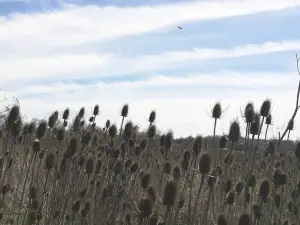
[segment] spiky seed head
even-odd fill
[[[254,135],[258,135],[260,127],[260,115],[257,113],[256,112],[254,119],[254,120],[250,125],[250,134]]]
[[[252,123],[254,119],[255,115],[254,109],[252,108],[248,108],[245,112],[245,122],[248,123]]]
[[[289,122],[287,127],[289,131],[292,131],[294,128],[294,121],[292,118]]]
[[[149,199],[152,200],[153,203],[157,202],[156,201],[156,196],[155,189],[151,186],[150,185],[147,189],[147,194]]]
[[[262,104],[262,105],[260,109],[260,116],[265,117],[267,117],[270,111],[271,107],[271,101],[269,99],[265,100]]]
[[[232,141],[234,143],[238,142],[240,137],[241,132],[240,131],[240,126],[238,122],[239,121],[233,121],[230,126],[229,133],[228,137],[230,141]]]
[[[259,220],[260,219],[262,215],[262,211],[260,206],[256,204],[255,203],[252,207],[253,215],[254,213],[255,218]]]
[[[31,199],[36,199],[38,195],[38,189],[35,187],[29,187],[28,197]]]
[[[276,151],[276,144],[274,140],[273,140],[269,142],[267,148],[267,152],[272,155],[274,155]]]
[[[170,131],[168,131],[165,137],[165,147],[164,145],[166,152],[169,152],[171,150],[173,141],[173,133],[170,129]]]
[[[93,174],[94,170],[94,162],[93,157],[92,159],[91,157],[87,159],[85,167],[86,173],[90,176]]]
[[[95,105],[94,107],[93,114],[95,116],[99,115],[99,105]]]
[[[125,124],[124,133],[124,137],[127,137],[125,138],[130,139],[132,137],[133,133],[133,123],[130,121]]]
[[[36,138],[38,139],[42,139],[44,137],[47,127],[47,125],[45,121],[41,121],[36,131]]]
[[[266,123],[265,121],[266,125],[271,125],[272,121],[272,114],[271,116],[270,112],[266,118]]]
[[[66,111],[63,112],[63,117],[62,115],[63,120],[67,120],[69,116],[70,112],[70,110],[68,108],[64,110]]]
[[[251,225],[251,218],[249,214],[243,213],[245,214],[242,214],[239,218],[239,220],[238,225]]]
[[[114,169],[114,173],[117,174],[121,174],[123,170],[123,162],[120,160],[118,160],[115,164]]]
[[[81,205],[79,200],[78,200],[74,202],[72,206],[72,210],[75,214],[76,213],[80,210],[80,205]]]
[[[187,171],[189,167],[189,160],[185,158],[184,158],[181,164],[181,167],[183,171]]]
[[[181,176],[181,171],[179,166],[175,166],[173,169],[172,176],[173,174],[173,179],[176,180],[178,180]]]
[[[83,118],[85,113],[85,109],[83,106],[79,111],[78,115],[82,120]]]
[[[300,142],[297,142],[295,151],[295,155],[298,161],[300,162]]]
[[[223,214],[219,215],[218,214],[217,225],[228,225],[228,222],[226,217],[224,216],[226,215],[221,215]]]
[[[260,186],[259,193],[260,197],[263,199],[269,198],[268,197],[269,195],[271,190],[271,186],[269,180],[265,179],[266,180],[263,180]]]
[[[117,133],[117,128],[115,124],[113,124],[113,125],[109,127],[108,132],[110,137],[112,138],[116,137]]]
[[[153,123],[155,121],[156,117],[156,113],[153,109],[153,111],[150,112],[152,113],[150,113],[148,121],[151,123]]]
[[[153,123],[153,125],[150,125],[148,129],[148,138],[153,139],[155,137],[156,133],[156,127]]]
[[[184,160],[188,160],[189,162],[191,155],[191,153],[189,151],[185,150],[184,153],[183,158]]]
[[[139,145],[139,147],[142,149],[140,150],[145,150],[147,146],[148,142],[147,139],[143,139]]]
[[[147,189],[147,188],[149,185],[151,181],[151,177],[149,173],[148,173],[144,174],[144,175],[141,180],[141,185],[143,189]]]
[[[48,121],[48,125],[51,130],[53,127],[54,127],[57,120],[57,119],[55,115],[56,114],[52,114],[49,118]]]
[[[71,156],[73,156],[80,148],[80,142],[78,138],[76,137],[72,137],[70,140],[69,146],[68,149],[69,153],[70,151]]]
[[[130,171],[132,174],[137,172],[138,168],[138,164],[137,163],[133,163],[130,168]]]
[[[95,116],[92,116],[89,118],[89,122],[92,123],[93,123],[95,118],[93,117]]]
[[[9,183],[4,185],[3,184],[2,191],[2,195],[6,195],[11,189],[11,185]]]
[[[28,127],[28,133],[30,134],[34,134],[35,133],[36,125],[34,122],[31,122]]]
[[[193,145],[193,152],[195,156],[198,156],[201,151],[203,147],[204,141],[203,142],[203,137],[200,135],[198,135],[195,139]]]
[[[240,194],[242,191],[244,187],[244,186],[243,182],[239,181],[236,185],[236,190],[237,194]]]
[[[226,136],[224,135],[222,135],[219,141],[219,148],[223,149],[226,148],[227,140],[228,140]]]
[[[92,135],[90,131],[85,131],[87,132],[84,132],[82,136],[81,141],[83,145],[87,145],[91,142],[92,138]]]
[[[121,114],[122,117],[127,117],[128,116],[129,106],[130,105],[126,104],[122,107]]]
[[[145,198],[141,200],[139,204],[139,209],[141,213],[140,214],[141,218],[145,218],[150,216],[152,212],[152,206],[153,208],[152,201],[149,199]]]
[[[74,120],[73,123],[73,129],[74,131],[78,131],[81,127],[81,119],[79,115],[77,115]]]
[[[172,169],[172,166],[170,162],[166,162],[164,165],[164,171],[166,174],[170,174]]]
[[[56,161],[55,154],[52,152],[50,152],[46,155],[44,163],[44,167],[46,170],[50,170],[50,169],[54,168],[55,164],[55,159]]]
[[[209,173],[210,172],[211,162],[211,157],[206,153],[202,155],[199,161],[199,170],[202,175],[205,175]]]
[[[60,142],[64,140],[65,136],[65,129],[64,128],[60,128],[58,131],[57,136],[57,140],[60,141]]]
[[[10,110],[9,115],[8,113],[7,124],[7,125],[10,130],[11,125],[16,121],[17,121],[20,116],[20,109],[18,105],[13,106]]]
[[[229,205],[233,205],[235,201],[235,196],[234,192],[230,192],[230,194],[229,192],[226,199],[226,203]]]
[[[107,120],[105,126],[107,130],[109,128],[111,123],[110,120]]]
[[[66,128],[68,124],[68,121],[63,121],[63,127]],[[83,122],[84,124],[84,121],[81,121],[80,123],[80,127],[82,127],[81,123]]]
[[[208,175],[207,183],[209,187],[210,188],[214,188],[215,185],[217,180],[216,176],[210,175],[209,177]]]
[[[215,104],[212,110],[212,117],[216,119],[219,119],[220,118],[222,113],[221,105],[219,102]]]
[[[39,140],[35,140],[32,145],[32,150],[35,152],[39,152],[41,148],[40,143],[40,141]]]
[[[166,184],[163,195],[163,203],[165,206],[169,208],[174,206],[176,201],[177,193],[177,186],[175,181],[168,181]]]

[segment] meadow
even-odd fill
[[[299,90],[298,88],[295,112],[291,112],[292,116],[285,130],[278,134],[278,139],[267,140],[268,128],[273,124],[271,113],[271,101],[267,99],[263,101],[260,107],[256,107],[250,101],[244,108],[241,121],[246,124],[246,131],[242,133],[239,121],[232,121],[226,135],[213,134],[209,137],[198,136],[194,138],[175,140],[171,130],[163,134],[158,134],[155,111],[149,112],[148,129],[143,133],[130,119],[130,107],[126,103],[122,108],[120,114],[120,122],[115,124],[108,120],[103,127],[94,122],[99,115],[99,105],[95,106],[89,120],[85,121],[85,109],[81,108],[74,119],[69,119],[70,110],[66,109],[61,116],[55,110],[47,120],[36,122],[23,122],[19,104],[11,106],[5,118],[5,125],[0,134],[1,157],[0,184],[1,197],[0,202],[0,224],[25,225],[129,225],[133,224],[144,225],[199,225],[295,225],[300,224],[300,181],[299,177],[300,161],[300,143],[289,141],[289,136],[294,127],[294,122],[299,106]],[[215,128],[225,112],[220,103],[216,103],[210,113]]]

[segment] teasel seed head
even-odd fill
[[[48,125],[51,130],[53,127],[54,127],[57,120],[57,119],[55,115],[56,114],[52,114],[49,118],[48,121]]]
[[[225,184],[225,193],[229,193],[232,189],[232,181],[231,180],[227,180]]]
[[[90,131],[85,131],[87,132],[84,132],[81,138],[81,141],[83,145],[89,145],[89,143],[90,143],[92,139],[92,135]]]
[[[271,116],[270,112],[266,118],[266,123],[265,121],[266,125],[271,125],[272,121],[272,114]]]
[[[217,221],[217,225],[228,225],[228,222],[226,217],[224,216],[226,215],[221,215],[223,214],[219,215],[218,216]]]
[[[258,135],[260,127],[261,122],[260,119],[260,115],[257,113],[256,112],[254,119],[254,120],[250,125],[250,134],[254,135]]]
[[[292,131],[294,128],[294,121],[292,118],[291,121],[290,119],[287,127],[289,131]]]
[[[141,180],[141,185],[143,189],[147,189],[151,181],[151,177],[149,173],[148,173],[144,174],[144,175]]]
[[[113,124],[113,125],[109,127],[108,132],[110,137],[113,138],[117,136],[117,128],[115,124]]]
[[[271,189],[271,185],[269,181],[270,180],[264,179],[261,184],[260,186],[259,193],[260,197],[263,199],[269,198],[267,197],[269,196]]]
[[[212,117],[216,119],[220,119],[222,112],[221,105],[218,101],[214,106],[212,110]]]
[[[271,107],[271,101],[269,99],[265,100],[262,104],[262,105],[260,109],[260,116],[265,117],[267,117],[270,111]]]
[[[253,108],[248,108],[245,112],[245,122],[248,123],[248,124],[253,122],[255,117],[255,113]]]
[[[36,131],[36,138],[40,140],[41,139],[44,137],[47,127],[47,125],[45,121],[41,121],[39,124],[39,125]]]
[[[139,204],[140,216],[142,218],[146,218],[150,216],[152,212],[153,205],[151,200],[146,198],[145,198],[141,200]]]
[[[130,121],[126,123],[124,129],[124,137],[128,139],[131,139],[133,134],[133,123]]]
[[[121,114],[122,117],[127,117],[128,116],[129,106],[130,105],[126,104],[122,107]]]
[[[167,153],[171,150],[173,141],[173,132],[170,130],[169,130],[166,135],[165,138],[165,147],[164,145],[166,152]]]
[[[79,115],[77,115],[74,120],[73,123],[73,129],[76,133],[77,130],[78,132],[81,127],[81,119]]]
[[[215,185],[217,180],[216,176],[210,175],[209,177],[208,175],[207,183],[209,187],[210,188],[214,188]]]
[[[139,147],[142,149],[140,150],[145,150],[148,144],[148,143],[147,139],[143,139],[139,145]]]
[[[9,183],[4,185],[3,184],[2,191],[2,195],[6,195],[11,189],[11,185]]]
[[[155,121],[156,117],[156,111],[153,110],[153,112],[152,110],[149,116],[149,120],[148,118],[149,123],[153,123]]]
[[[75,214],[76,213],[80,210],[80,205],[81,205],[79,200],[78,200],[74,202],[72,206],[72,210]]]
[[[11,126],[11,125],[17,121],[20,116],[20,107],[17,105],[16,105],[11,108],[7,118],[7,126],[9,130]]]
[[[93,114],[95,116],[99,115],[99,105],[95,105],[94,107]]]
[[[166,162],[164,165],[164,171],[166,174],[170,174],[172,169],[172,166],[170,162]]]
[[[57,140],[61,142],[62,141],[64,141],[65,135],[65,129],[64,128],[60,128],[58,131],[57,136]]]
[[[222,135],[219,141],[219,148],[223,149],[227,147],[226,146],[228,139],[225,135]]]
[[[272,140],[273,141],[269,141],[267,148],[267,152],[272,155],[274,155],[276,152],[276,142]]]
[[[83,118],[85,113],[85,109],[83,106],[79,111],[78,115],[82,120]]]
[[[193,145],[193,152],[196,157],[198,156],[203,148],[203,143],[204,141],[202,136],[198,135],[195,139]]]
[[[50,170],[50,169],[54,168],[55,164],[55,159],[56,161],[54,153],[50,152],[46,155],[44,163],[44,167],[46,170]]]
[[[132,174],[137,172],[138,168],[138,164],[137,163],[133,163],[130,168],[130,171]]]
[[[180,179],[181,175],[181,171],[179,166],[175,166],[173,169],[173,179],[176,180]]]
[[[228,137],[230,141],[232,141],[234,143],[238,142],[240,137],[241,132],[240,131],[240,126],[238,122],[239,121],[233,121],[230,126],[229,133]]]
[[[255,203],[252,207],[252,210],[254,215],[256,219],[260,220],[260,219],[262,215],[262,210],[260,206],[256,204]]]
[[[233,205],[235,201],[235,196],[234,192],[229,192],[226,199],[226,203],[229,205]]]
[[[175,181],[168,181],[166,184],[163,195],[163,205],[164,205],[169,208],[173,207],[175,204],[177,196],[177,189],[178,189]]]
[[[242,214],[239,218],[239,220],[238,225],[251,225],[251,218],[249,214],[243,213],[245,214]]]
[[[202,155],[199,161],[199,170],[202,175],[205,175],[209,173],[210,172],[211,162],[211,157],[206,153]]]
[[[148,138],[153,139],[154,139],[154,138],[156,134],[156,126],[154,125],[150,125],[148,129]]]
[[[189,160],[185,158],[184,158],[181,164],[181,169],[186,172],[187,170],[188,172],[189,164]]]
[[[86,168],[85,166],[86,173],[90,176],[93,174],[94,170],[94,162],[93,157],[92,159],[91,157],[87,159],[86,164]]]
[[[30,199],[36,199],[38,195],[38,189],[35,187],[29,187],[29,191],[28,196]]]

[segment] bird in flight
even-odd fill
[[[184,29],[182,27],[178,26],[179,29]]]

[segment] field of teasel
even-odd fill
[[[85,109],[81,108],[73,120],[69,119],[69,109],[65,110],[61,116],[56,110],[47,120],[27,123],[22,120],[21,110],[18,104],[11,107],[6,116],[3,128],[0,132],[0,224],[25,225],[189,225],[300,225],[300,142],[293,143],[293,151],[288,151],[290,133],[293,131],[294,121],[299,107],[300,82],[299,85],[295,109],[285,130],[279,134],[277,139],[267,140],[268,129],[273,123],[271,113],[271,101],[267,99],[256,109],[251,101],[244,108],[241,121],[234,121],[230,124],[228,134],[219,136],[215,131],[219,121],[225,113],[220,103],[216,103],[211,112],[212,123],[214,132],[210,138],[200,136],[190,139],[189,144],[178,144],[171,131],[158,135],[155,122],[157,113],[153,110],[148,117],[149,125],[146,132],[140,132],[133,122],[129,120],[130,112],[127,104],[122,107],[119,123],[113,124],[108,119],[103,128],[94,123],[99,116],[99,105],[95,106],[89,121],[85,122]],[[240,123],[245,123],[246,130],[241,130]]]

